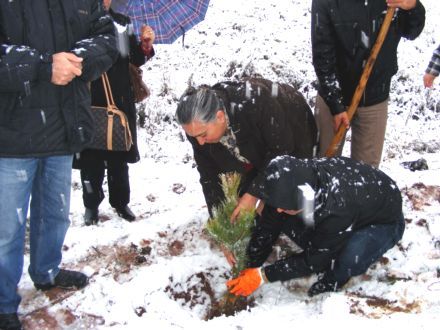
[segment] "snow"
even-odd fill
[[[206,293],[197,293],[202,281],[195,274],[201,273],[209,283],[217,298],[224,292],[229,267],[220,250],[208,241],[202,230],[208,216],[190,144],[185,140],[183,132],[173,119],[177,101],[189,84],[213,84],[237,76],[256,73],[280,83],[289,83],[299,88],[313,108],[316,92],[313,86],[316,79],[311,62],[310,33],[310,1],[292,0],[211,0],[205,20],[186,33],[184,48],[180,40],[171,45],[155,45],[156,56],[143,66],[144,78],[152,94],[139,108],[146,112],[146,126],[137,130],[142,161],[130,166],[131,207],[138,219],[131,224],[118,217],[109,204],[106,181],[104,185],[106,196],[100,207],[101,222],[96,226],[83,226],[83,207],[79,170],[73,173],[71,208],[70,216],[72,224],[67,234],[63,256],[63,266],[83,271],[91,277],[90,284],[82,290],[53,298],[34,289],[28,274],[29,254],[25,255],[25,269],[19,288],[23,300],[18,311],[27,328],[50,329],[147,329],[259,329],[276,325],[280,329],[296,325],[314,329],[333,324],[342,327],[355,324],[360,329],[391,324],[406,329],[432,329],[440,314],[440,164],[438,130],[440,119],[440,94],[439,79],[432,90],[424,89],[422,79],[424,71],[438,42],[440,6],[437,0],[423,0],[427,13],[426,26],[421,36],[413,41],[402,41],[399,47],[399,72],[393,79],[389,110],[389,119],[381,169],[393,178],[404,192],[404,213],[408,223],[401,244],[385,254],[386,260],[372,266],[365,275],[353,278],[341,292],[324,294],[308,299],[306,292],[317,276],[280,283],[265,284],[254,294],[255,306],[230,317],[222,316],[205,322],[210,300]],[[415,160],[424,157],[430,169],[413,172],[403,167],[401,162]],[[420,189],[412,188],[415,183],[423,183],[431,194],[421,196],[417,207],[407,196],[420,194]],[[192,293],[192,300],[173,298],[172,292]],[[349,150],[349,135],[343,154]],[[144,257],[145,261],[136,263],[137,257]],[[150,246],[151,252],[138,252]]]

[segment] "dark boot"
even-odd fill
[[[53,282],[44,284],[34,283],[34,286],[38,289],[44,291],[57,287],[65,289],[80,289],[84,287],[88,284],[89,280],[87,276],[80,272],[61,269],[57,275],[54,279]]]
[[[334,279],[330,278],[325,275],[321,278],[310,287],[308,291],[308,296],[311,297],[322,293],[329,292],[335,292],[341,289],[348,281],[348,279],[342,282],[339,282]]]
[[[98,211],[97,207],[96,209],[85,208],[84,221],[86,226],[95,225],[98,223]]]
[[[134,221],[136,218],[135,214],[134,214],[128,206],[127,204],[126,206],[118,208],[115,208],[118,215],[124,219],[130,222]]]
[[[3,330],[22,330],[23,328],[22,329],[21,323],[18,317],[17,313],[11,313],[7,314],[0,314],[0,329]]]

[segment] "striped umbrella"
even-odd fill
[[[118,12],[130,17],[133,25],[134,32],[139,38],[140,29],[143,24],[151,26],[155,33],[155,43],[160,44],[168,44],[172,43],[190,29],[204,19],[208,6],[210,0],[113,0],[111,6],[114,11]]]

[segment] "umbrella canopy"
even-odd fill
[[[162,44],[169,44],[173,42],[191,28],[203,20],[207,11],[209,0],[113,0],[111,6],[114,11],[129,16],[133,24],[134,32],[138,37],[142,25],[145,24],[151,26],[155,33],[155,43]]]

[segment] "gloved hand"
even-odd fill
[[[256,289],[266,282],[264,281],[261,268],[248,268],[241,272],[239,276],[236,278],[228,281],[226,284],[230,293],[237,295],[248,296],[253,293]]]

